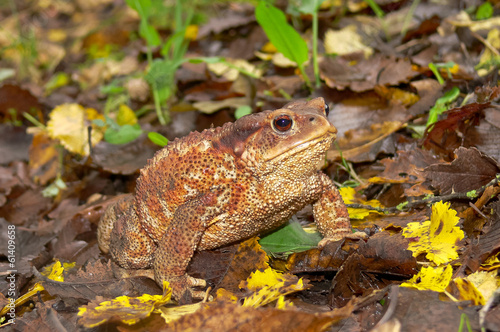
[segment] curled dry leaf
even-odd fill
[[[337,139],[338,147],[342,152],[335,150],[329,150],[327,153],[327,160],[332,161],[339,160],[341,156],[347,160],[354,162],[374,161],[383,148],[384,139],[404,126],[403,123],[396,121],[392,122],[388,121],[380,124],[374,124],[367,130],[362,129],[354,131],[355,130],[346,132],[345,137]],[[389,152],[386,149],[385,152]]]

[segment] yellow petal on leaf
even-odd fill
[[[93,301],[86,305],[79,308],[78,316],[82,318],[78,322],[88,328],[92,328],[110,320],[114,321],[118,320],[128,325],[132,325],[147,317],[156,309],[170,301],[171,297],[171,289],[168,282],[164,282],[163,287],[163,295],[153,295],[145,294],[139,297],[133,297],[121,296],[109,301],[98,303]]]
[[[458,258],[457,248],[458,249],[457,243],[464,237],[464,233],[460,228],[455,226],[458,223],[459,219],[455,210],[449,208],[450,203],[437,202],[432,207],[432,212],[431,219],[422,223],[409,223],[403,231],[403,237],[412,239],[408,246],[408,250],[412,250],[414,258],[423,253],[426,253],[426,258],[438,265],[451,261]]]
[[[402,288],[403,287],[415,288],[421,290],[430,290],[439,292],[443,292],[451,281],[453,270],[451,265],[447,265],[446,267],[439,267],[435,268],[431,267],[423,267],[418,274],[414,276],[408,281],[401,284]]]
[[[344,187],[339,190],[345,204],[360,204],[369,205],[375,207],[379,207],[383,208],[383,206],[378,200],[374,200],[366,201],[355,197],[355,192],[354,188]],[[375,210],[364,209],[360,208],[352,208],[348,207],[348,212],[351,219],[363,219],[371,213],[377,213],[379,214],[382,213]]]
[[[94,147],[103,137],[103,129],[93,124],[92,121],[96,119],[100,119],[104,121],[104,117],[94,109],[90,108],[85,108],[78,104],[63,104],[53,109],[50,114],[50,119],[47,125],[49,136],[54,139],[58,139],[61,143],[68,151],[82,155],[89,155],[88,127],[91,126],[91,143]]]
[[[247,280],[240,283],[240,288],[245,288],[255,292],[244,299],[243,306],[247,306],[256,308],[262,306],[279,299],[282,296],[308,288],[308,285],[304,283],[303,279],[287,273],[283,274],[274,270],[271,267],[264,270],[258,270],[251,274]]]
[[[483,305],[486,303],[484,298],[480,291],[477,289],[473,283],[466,279],[456,278],[453,280],[459,292],[459,300],[470,300],[475,305]]]

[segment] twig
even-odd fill
[[[486,188],[497,185],[500,181],[500,172],[490,182],[483,186],[475,190],[463,193],[453,193],[448,195],[438,196],[434,196],[426,197],[422,199],[409,202],[406,202],[395,207],[381,208],[363,204],[346,204],[347,207],[353,208],[357,208],[373,210],[384,213],[393,213],[399,211],[406,211],[417,206],[433,203],[440,201],[449,201],[457,199],[461,199],[472,200],[478,197],[482,193],[484,192]]]

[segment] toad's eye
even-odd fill
[[[326,116],[328,116],[330,111],[330,109],[328,105],[326,103],[325,105],[325,112]]]
[[[289,130],[292,126],[293,122],[289,115],[279,115],[274,119],[273,124],[275,129],[280,132],[285,132]]]

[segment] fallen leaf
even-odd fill
[[[237,97],[235,98],[231,98],[225,99],[218,101],[203,101],[194,103],[193,106],[201,112],[208,114],[210,114],[224,108],[237,108],[243,106],[251,104],[247,97]]]
[[[362,129],[355,131],[350,131],[345,133],[345,137],[339,138],[337,141],[338,146],[342,153],[336,150],[329,150],[327,153],[327,160],[332,161],[340,159],[341,157],[349,161],[358,162],[373,161],[380,152],[383,147],[384,140],[393,133],[404,126],[401,122],[396,121],[392,122],[389,122],[374,124],[368,129]]]
[[[464,301],[470,300],[474,305],[485,305],[485,300],[483,296],[475,286],[473,283],[466,279],[460,278],[454,278],[452,284],[457,290],[459,295],[457,300]]]
[[[403,230],[403,237],[412,239],[408,246],[408,250],[412,250],[414,258],[423,253],[426,253],[426,258],[439,265],[453,260],[458,258],[458,242],[463,239],[464,235],[463,231],[456,225],[460,219],[456,215],[456,211],[450,208],[450,203],[437,202],[432,207],[432,212],[431,219],[423,223],[409,223],[407,227]]]
[[[132,298],[125,296],[121,296],[109,301],[100,302],[97,300],[92,301],[88,304],[79,308],[78,316],[81,317],[78,323],[87,328],[92,328],[109,321],[120,321],[128,325],[132,325],[147,317],[161,306],[169,302],[171,297],[171,289],[168,282],[164,282],[163,289],[163,295],[153,295],[145,294],[139,297]]]
[[[356,192],[355,192],[354,188],[344,187],[339,190],[343,200],[345,204],[353,204],[355,203],[360,204],[371,205],[370,206],[383,208],[382,204],[376,200],[372,200],[366,201],[355,197]],[[354,208],[348,207],[349,217],[352,219],[363,219],[371,213],[375,213],[378,214],[383,213],[378,211],[361,208]]]
[[[455,152],[456,158],[450,163],[441,163],[428,166],[424,171],[427,179],[431,181],[432,186],[437,189],[441,195],[445,195],[457,192],[464,193],[477,189],[494,179],[497,173],[500,173],[500,167],[497,161],[490,157],[482,153],[475,148],[469,148],[459,147]]]
[[[77,104],[64,104],[53,109],[50,114],[50,119],[47,124],[47,129],[51,138],[59,140],[66,149],[72,152],[82,155],[89,155],[90,150],[89,145],[89,132],[88,127],[92,128],[90,139],[90,145],[95,146],[103,137],[103,129],[93,124],[92,121],[96,119],[100,119],[104,121],[104,116],[100,115],[96,110],[89,108],[85,108]]]
[[[369,58],[374,52],[372,48],[364,44],[361,35],[357,31],[357,27],[354,25],[349,25],[337,31],[335,31],[330,29],[326,31],[324,38],[324,42],[325,52],[328,54],[346,55],[351,53],[362,52],[365,58]]]
[[[248,280],[240,282],[240,288],[244,288],[253,292],[250,296],[246,296],[243,301],[242,307],[251,307],[255,308],[263,306],[289,294],[309,288],[310,286],[303,278],[299,278],[294,275],[287,273],[283,274],[269,267],[265,270],[259,269],[252,273],[247,279]]]
[[[414,276],[408,281],[401,284],[401,287],[408,287],[415,288],[421,290],[431,290],[439,292],[444,292],[446,288],[449,284],[452,277],[453,269],[451,265],[448,265],[434,268],[432,267],[423,267],[418,274]]]

